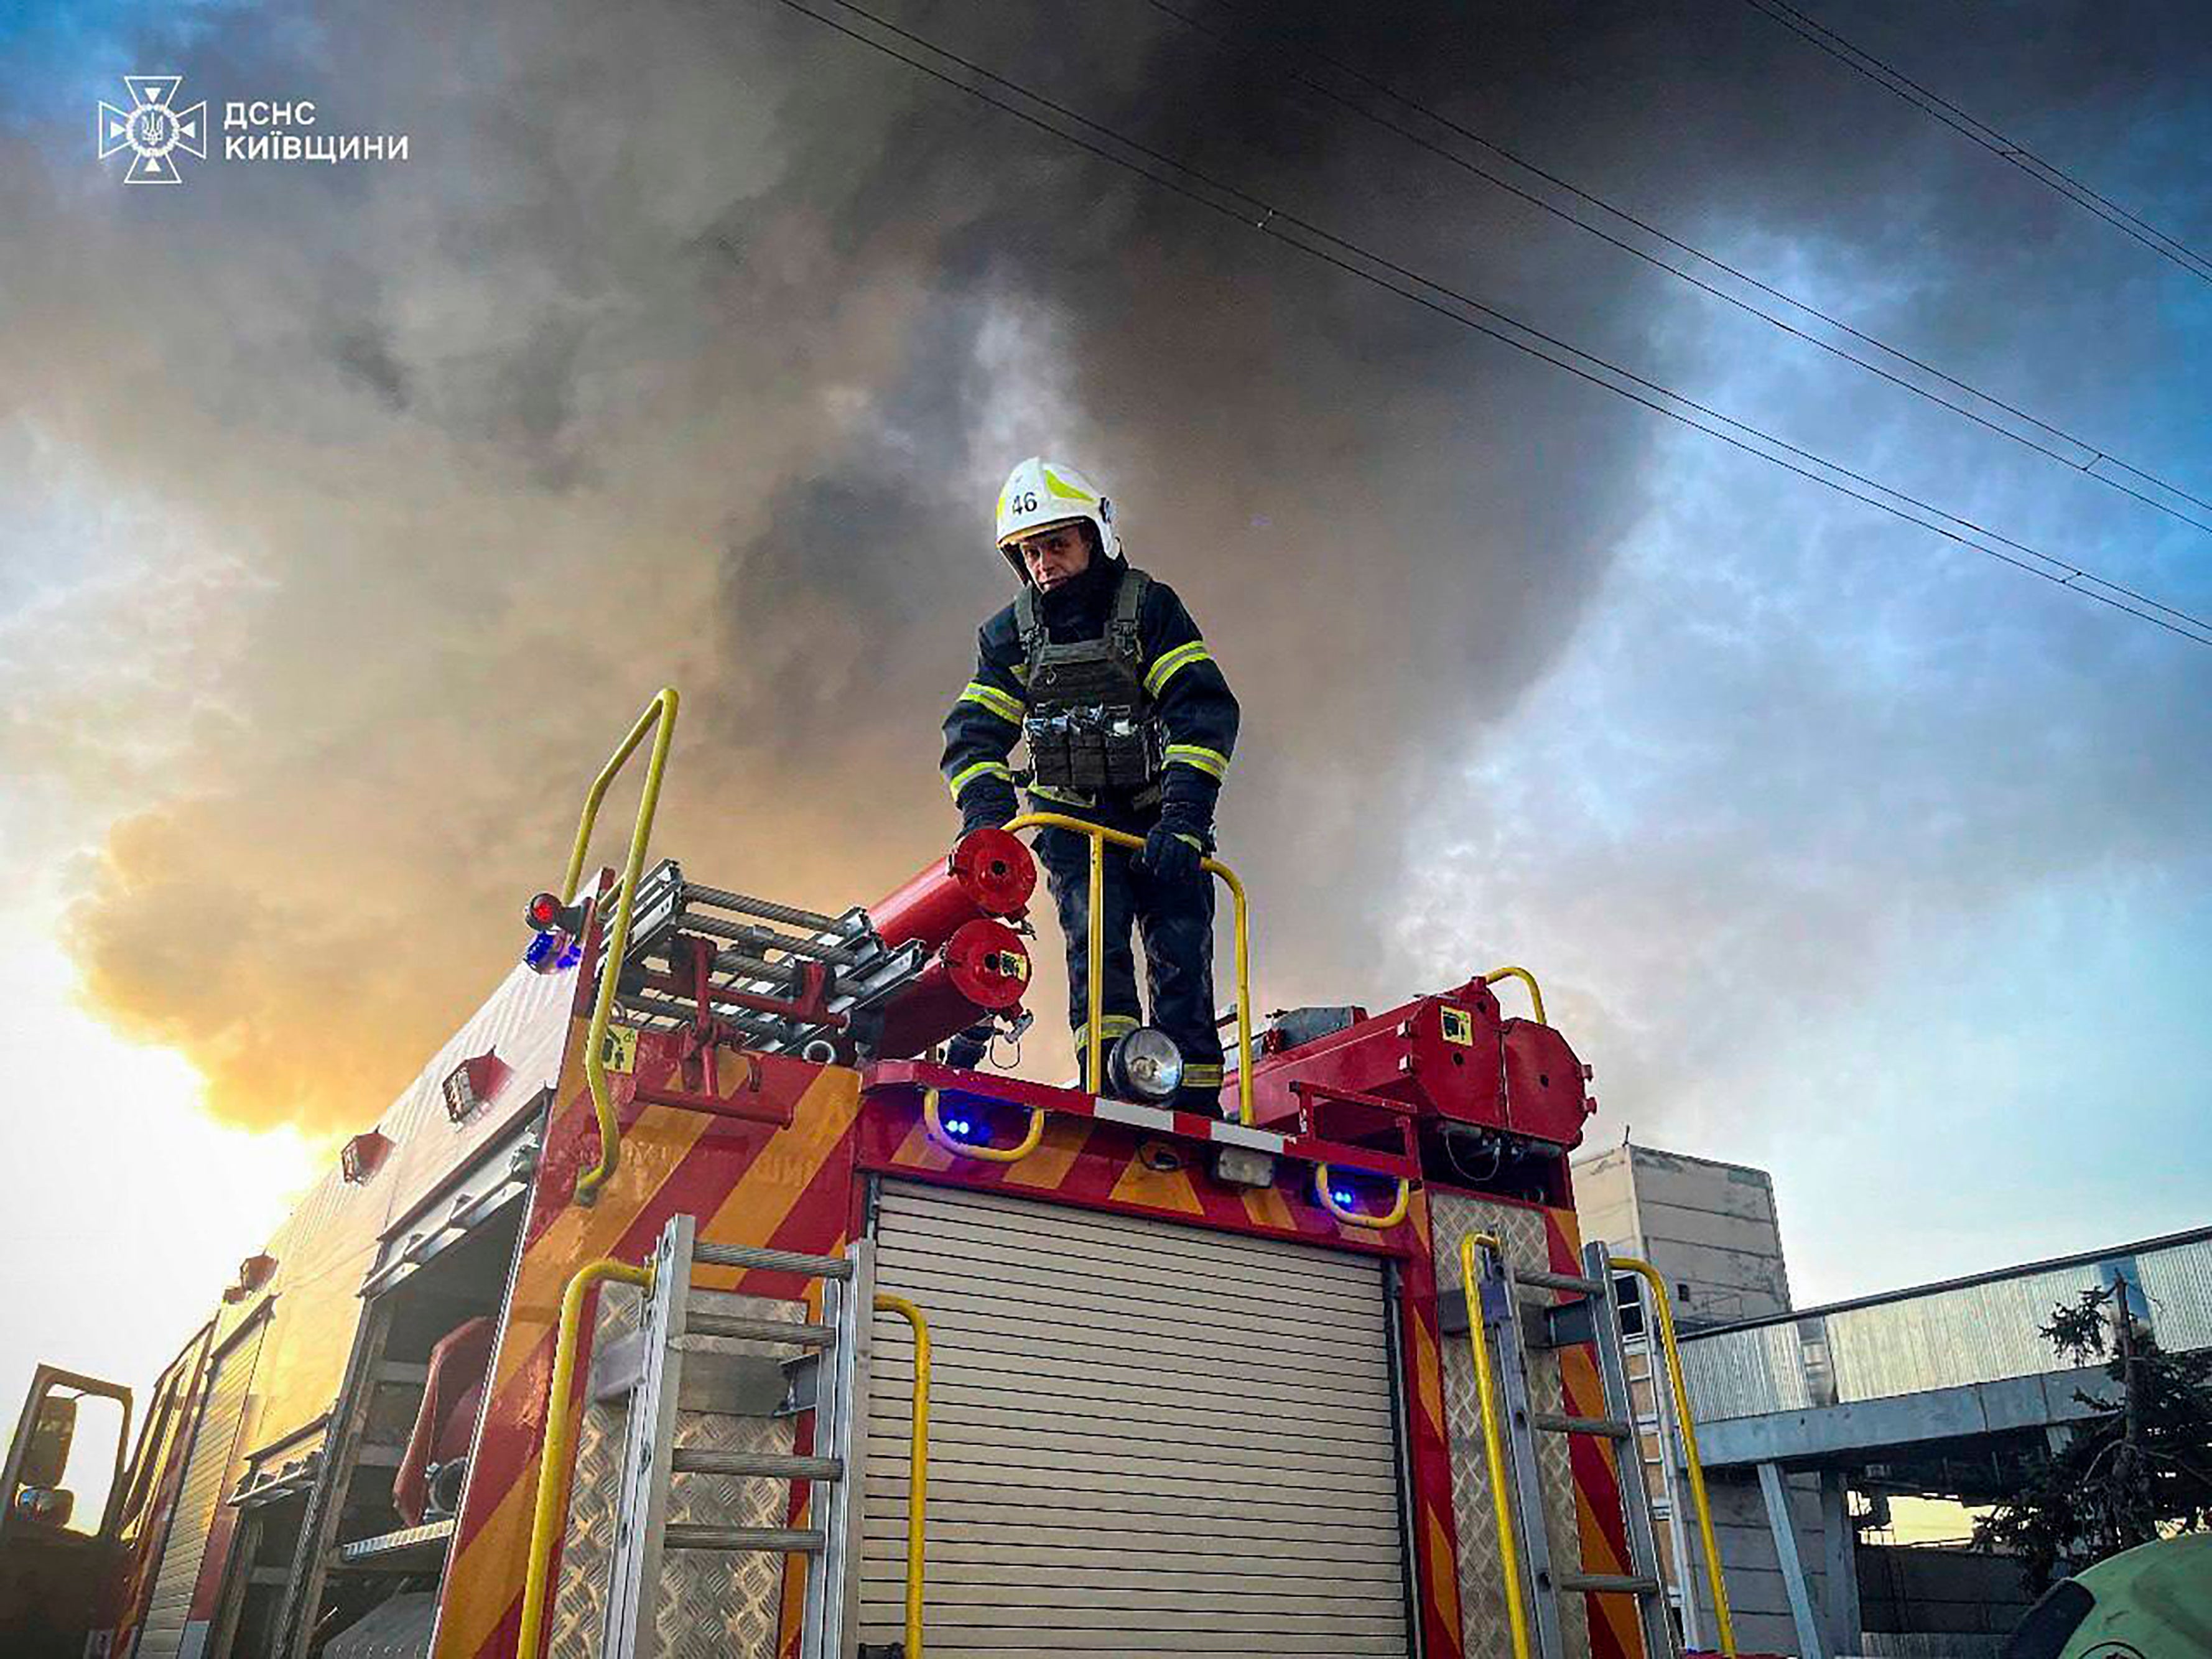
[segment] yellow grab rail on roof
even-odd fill
[[[1508,965],[1495,969],[1482,975],[1485,985],[1493,984],[1505,978],[1517,978],[1524,984],[1530,996],[1535,1022],[1540,1025],[1547,1024],[1541,993],[1535,977],[1523,967]]]
[[[654,737],[623,875],[613,928],[602,933],[599,987],[586,1042],[585,1066],[599,1131],[600,1148],[598,1163],[579,1176],[574,1192],[578,1203],[589,1205],[618,1166],[621,1131],[611,1098],[604,1049],[611,1009],[629,939],[635,904],[678,712],[678,696],[674,687],[664,687],[647,706],[599,774],[587,793],[561,896],[563,905],[574,902],[599,808],[610,785],[648,733]]]

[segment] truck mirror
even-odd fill
[[[76,1425],[77,1403],[76,1397],[49,1394],[40,1400],[15,1477],[22,1488],[56,1488],[64,1477]]]

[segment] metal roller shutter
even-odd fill
[[[234,1452],[266,1321],[260,1321],[251,1333],[218,1357],[192,1442],[145,1618],[135,1651],[136,1659],[177,1659],[185,1644],[190,1604]]]
[[[878,1288],[910,1297],[930,1319],[933,1352],[927,1549],[928,1651],[936,1659],[1117,1652],[1148,1656],[1408,1655],[1408,1639],[1389,1343],[1381,1266],[1370,1258],[958,1189],[886,1182],[877,1220]],[[874,1329],[864,1512],[863,1633],[872,1643],[897,1640],[902,1607],[911,1341],[903,1321],[879,1317]]]

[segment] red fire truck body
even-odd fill
[[[90,1659],[507,1659],[518,1652],[535,1534],[548,1551],[539,1658],[635,1650],[605,1634],[625,1526],[617,1484],[640,1304],[625,1285],[580,1289],[589,1263],[645,1263],[678,1217],[716,1251],[868,1260],[877,1291],[926,1314],[932,1355],[920,1557],[908,1528],[915,1340],[899,1318],[874,1321],[866,1412],[847,1455],[869,1470],[845,1562],[857,1613],[842,1655],[901,1652],[916,1561],[928,1651],[1004,1659],[1049,1652],[1506,1656],[1532,1521],[1556,1570],[1556,1637],[1569,1655],[1632,1659],[1648,1645],[1632,1595],[1568,1586],[1632,1578],[1613,1437],[1559,1435],[1541,1452],[1544,1484],[1515,1530],[1486,1461],[1482,1382],[1470,1359],[1460,1252],[1471,1235],[1523,1277],[1584,1273],[1565,1160],[1588,1112],[1581,1061],[1547,1024],[1505,1018],[1484,978],[1373,1018],[1350,1007],[1280,1016],[1255,1042],[1249,1118],[1233,1075],[1218,1118],[938,1063],[927,1052],[1026,978],[1006,868],[979,872],[974,851],[878,908],[895,927],[788,911],[779,945],[726,893],[630,872],[639,913],[617,951],[614,872],[564,905],[537,947],[316,1185],[160,1380],[110,1514],[72,1559],[97,1591]],[[713,1523],[803,1535],[808,1486],[727,1472],[808,1455],[804,1399],[740,1407],[775,1345],[696,1339],[685,1386],[726,1390],[679,1413],[676,1461],[726,1471],[677,1482],[669,1536]],[[810,1559],[793,1551],[670,1550],[651,1613],[665,1650],[799,1656]],[[1571,1334],[1509,1358],[1533,1413],[1590,1424],[1608,1416],[1595,1346]],[[704,1266],[691,1291],[723,1313],[805,1320],[821,1287],[775,1265]],[[555,1376],[570,1286],[580,1313],[571,1377]],[[16,1483],[1,1551],[23,1542],[30,1485]],[[856,987],[873,975],[898,989],[872,1005]],[[950,947],[981,922],[988,946]]]

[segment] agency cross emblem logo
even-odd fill
[[[179,110],[174,102],[181,76],[124,76],[123,80],[134,101],[127,111],[103,100],[99,105],[97,135],[99,157],[103,159],[125,147],[132,152],[125,183],[174,185],[183,182],[178,164],[180,154],[205,159],[207,136],[205,101]]]

